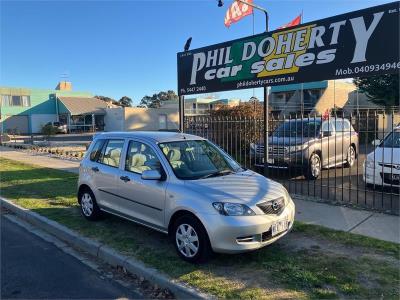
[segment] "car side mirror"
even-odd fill
[[[162,177],[161,173],[157,170],[146,170],[142,172],[141,178],[144,180],[160,180]]]
[[[376,139],[372,141],[371,144],[376,147],[377,146],[379,146],[381,142],[381,140],[380,139]]]

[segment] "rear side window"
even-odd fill
[[[321,127],[321,131],[324,132],[334,132],[334,126],[332,121],[327,121],[323,123]]]
[[[344,125],[342,120],[336,120],[335,123],[335,128],[336,132],[342,132],[344,128],[344,126],[342,125]]]
[[[90,153],[90,160],[92,161],[96,161],[98,158],[101,152],[102,148],[104,144],[104,140],[97,140],[94,145]]]
[[[99,154],[98,162],[107,165],[118,168],[119,166],[122,151],[124,144],[124,140],[116,139],[114,140],[108,140],[103,148],[100,155]]]

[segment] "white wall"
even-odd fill
[[[124,131],[124,108],[123,108],[117,107],[119,108],[106,108],[106,114],[104,117],[105,129],[103,130],[108,131]]]
[[[41,133],[42,126],[49,122],[53,122],[57,121],[57,115],[55,114],[32,114],[31,117],[31,123],[32,133]]]
[[[176,108],[172,109],[168,108],[140,108],[130,107],[125,109],[124,117],[125,121],[125,125],[124,127],[125,131],[138,131],[142,130],[147,131],[157,131],[161,129],[176,130],[180,127],[178,126],[179,118],[178,112]],[[166,128],[160,128],[160,121],[159,116],[162,115],[167,117]]]
[[[160,128],[160,115],[166,116],[166,129],[171,130],[176,130],[180,127],[178,126],[179,118],[177,109],[162,108],[154,109],[131,107],[127,108],[107,108],[104,120],[105,124],[105,131],[118,131],[159,130],[164,128]]]

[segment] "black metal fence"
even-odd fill
[[[264,124],[263,119],[201,116],[185,118],[185,132],[201,136],[211,140],[232,156],[243,166],[264,174],[268,177],[280,182],[293,194],[300,197],[311,198],[316,200],[357,206],[399,215],[400,190],[400,114],[398,110],[384,111],[360,110],[354,113],[348,113],[341,111],[323,115],[293,115],[271,114],[268,129],[268,144],[263,141]],[[268,147],[267,162],[264,154],[266,143]]]

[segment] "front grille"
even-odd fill
[[[283,197],[282,197],[264,202],[257,204],[257,208],[258,207],[266,214],[275,214],[279,215],[284,209],[285,205],[285,202]]]
[[[284,155],[286,150],[286,147],[282,146],[272,145],[274,146],[269,146],[269,152],[267,152],[271,155]],[[264,145],[257,145],[255,149],[255,152],[258,154],[263,154],[264,152]]]
[[[383,163],[382,163],[377,163],[381,166],[391,168],[398,170],[400,170],[400,164]]]
[[[258,154],[263,154],[264,152],[264,146],[262,145],[257,145],[255,148],[255,152]]]
[[[275,146],[270,146],[269,149],[269,154],[276,155],[284,155],[285,153],[285,147],[283,146],[277,146],[273,145]]]

